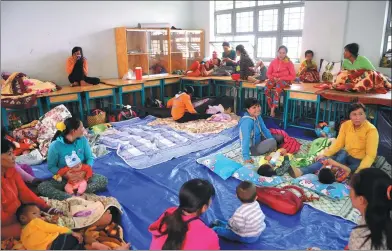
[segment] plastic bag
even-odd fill
[[[132,71],[130,68],[126,74],[125,73],[122,79],[125,80],[130,80],[135,79],[135,75],[133,71]]]

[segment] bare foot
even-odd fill
[[[296,178],[302,176],[303,174],[301,170],[295,167],[290,167],[288,172],[289,174],[292,178]]]
[[[256,85],[260,83],[262,81],[258,80],[257,80],[253,83]]]
[[[81,86],[90,86],[91,84],[86,83],[83,79],[80,83]]]
[[[75,82],[69,85],[72,87],[74,87],[79,85],[79,83],[77,82]]]
[[[123,244],[119,247],[113,249],[115,250],[130,250],[130,245],[132,244],[128,243],[125,243],[127,244]]]

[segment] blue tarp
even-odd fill
[[[200,178],[210,180],[216,189],[216,195],[210,208],[203,217],[204,222],[209,223],[216,219],[228,219],[240,204],[235,194],[235,189],[240,181],[233,178],[224,181],[206,168],[196,163],[197,158],[210,154],[222,147],[221,146],[194,153],[142,170],[132,169],[113,152],[96,160],[94,166],[94,172],[104,175],[109,178],[108,191],[100,194],[113,196],[118,199],[124,210],[122,224],[126,240],[131,242],[136,249],[148,249],[152,237],[148,231],[148,226],[160,216],[167,208],[178,204],[178,192],[181,185],[189,179]],[[354,224],[338,217],[332,216],[305,205],[301,211],[292,217],[278,213],[265,206],[261,206],[266,216],[267,227],[261,236],[260,241],[252,245],[248,245],[221,240],[221,249],[305,249],[309,247],[316,247],[333,250],[343,249],[347,244],[349,235]],[[38,177],[50,177],[44,164],[33,168]],[[235,130],[228,130],[227,133],[236,134]]]

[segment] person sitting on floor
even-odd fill
[[[317,172],[316,171],[316,175],[318,175],[319,181],[320,183],[325,184],[331,184],[335,182],[339,182],[339,183],[343,182],[347,179],[351,172],[350,168],[337,162],[332,159],[328,158],[324,158],[319,160],[323,165],[321,169]]]
[[[242,44],[241,44],[237,46],[236,45],[236,50],[237,56],[240,56],[240,60],[237,63],[237,70],[240,74],[240,79],[253,82],[257,80],[252,77],[255,73],[253,69],[251,69],[255,66],[252,60],[249,56],[247,52]]]
[[[277,106],[280,99],[280,96],[285,87],[289,86],[292,83],[290,82],[295,80],[296,76],[294,65],[290,59],[287,55],[288,50],[287,47],[282,45],[278,50],[278,56],[270,64],[267,71],[267,75],[268,79],[267,83],[265,87],[265,94],[267,98],[267,103],[271,110],[270,117],[275,117],[275,110]],[[274,97],[272,101],[272,99],[271,92],[274,92]]]
[[[82,243],[83,242],[83,238],[82,234],[72,231],[71,229],[46,222],[41,216],[41,209],[34,204],[23,204],[18,209],[16,213],[17,220],[20,222],[23,227],[21,235],[21,241],[24,247],[28,250],[84,250]]]
[[[312,50],[307,50],[305,53],[305,60],[301,63],[300,68],[297,74],[297,75],[302,82],[307,83],[315,83],[320,82],[319,72],[318,72],[317,68],[317,64],[313,60],[313,56],[314,54]]]
[[[55,208],[51,208],[43,199],[39,197],[30,190],[22,179],[20,175],[15,169],[15,157],[13,153],[13,144],[4,138],[2,138],[1,141],[1,188],[2,192],[1,201],[1,239],[4,240],[10,238],[19,238],[21,233],[21,226],[16,217],[16,212],[22,203],[33,203],[38,206],[44,211],[51,214],[59,214],[63,212]]]
[[[266,228],[265,220],[265,216],[260,207],[260,205],[257,200],[256,189],[255,185],[248,181],[243,181],[236,187],[236,193],[238,198],[242,204],[235,212],[228,222],[217,220],[213,223],[213,230],[221,237],[225,238],[229,240],[237,241],[245,243],[252,243],[256,242],[259,238],[261,234]]]
[[[60,123],[56,126],[58,130],[54,136],[50,145],[49,148],[47,160],[49,171],[55,175],[62,168],[66,166],[66,157],[72,156],[72,152],[76,152],[77,156],[79,157],[83,164],[86,164],[91,167],[94,161],[90,146],[87,139],[83,136],[84,130],[83,123],[77,118],[72,117],[67,119],[62,123]],[[84,179],[84,177],[78,174],[74,175],[70,170],[64,176],[66,179],[59,182],[53,179],[48,181],[43,182],[38,186],[38,190],[41,195],[51,199],[64,200],[72,197],[64,191],[66,184],[66,180],[80,181]],[[95,173],[89,180],[86,192],[89,193],[94,193],[98,191],[105,190],[108,182],[106,177]]]
[[[197,112],[194,108],[191,101],[191,97],[194,91],[193,87],[189,86],[188,86],[182,91],[181,91],[168,101],[167,106],[167,108],[171,108],[171,114],[173,118],[173,120],[179,123],[181,123],[202,119],[206,119],[212,116],[212,114],[198,113]]]
[[[261,109],[260,104],[258,100],[253,98],[245,100],[245,105],[246,111],[243,117],[239,120],[240,133],[240,137],[242,150],[242,154],[243,158],[246,163],[253,163],[253,159],[249,156],[258,156],[276,150],[279,145],[283,143],[284,138],[280,135],[272,135],[265,125],[263,120],[261,116]]]
[[[392,250],[392,179],[385,172],[380,169],[372,168],[366,168],[368,169],[363,169],[352,177],[351,182],[350,197],[353,207],[359,210],[361,214],[358,224],[351,232],[348,245],[348,250]]]
[[[287,154],[287,150],[283,148],[281,148],[267,156],[264,159],[260,160],[259,164],[261,164],[257,172],[260,176],[270,177],[278,175],[279,176],[283,176],[289,170],[290,166],[290,159],[288,155]],[[283,161],[278,166],[277,162],[279,162],[280,157],[283,157]],[[279,159],[274,159],[274,158],[278,158]]]
[[[197,179],[192,179],[183,184],[179,192],[179,206],[167,209],[159,218],[156,222],[152,223],[149,227],[149,231],[152,235],[150,250],[220,250],[219,241],[217,234],[200,220],[200,216],[205,213],[211,204],[212,200],[215,195],[215,190],[212,184],[205,180]]]
[[[358,172],[362,169],[370,167],[373,163],[377,155],[377,151],[379,139],[377,128],[366,119],[366,109],[364,105],[360,103],[355,103],[350,106],[349,111],[350,120],[347,121],[342,124],[337,138],[332,144],[327,151],[316,157],[316,162],[306,167],[301,168],[301,169],[293,167],[289,170],[289,174],[294,178],[310,173],[314,173],[321,169],[323,165],[319,160],[326,157],[330,157],[337,162],[341,164],[346,165],[351,169],[351,172]]]
[[[100,83],[100,79],[99,78],[91,77],[87,77],[88,71],[88,66],[87,59],[83,56],[83,52],[81,47],[74,47],[72,50],[72,56],[71,56],[67,59],[66,66],[66,71],[68,75],[68,79],[71,84],[71,87],[76,86],[85,86],[89,84],[91,84],[95,85]]]

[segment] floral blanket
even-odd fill
[[[233,127],[237,125],[240,118],[234,114],[230,114],[232,119],[228,123],[227,121],[221,122],[210,122],[206,120],[202,120],[192,121],[184,123],[179,123],[175,122],[172,118],[158,118],[147,125],[151,126],[156,126],[161,125],[168,126],[176,130],[182,131],[184,132],[201,134],[203,133],[214,134],[219,133],[226,129]]]
[[[72,116],[68,109],[63,105],[59,105],[52,109],[48,112],[40,119],[35,128],[38,130],[38,135],[37,140],[39,144],[39,149],[43,157],[46,157],[50,143],[57,130],[56,128],[56,124]]]
[[[36,101],[37,95],[54,91],[61,89],[62,88],[51,82],[45,82],[35,79],[30,79],[25,73],[15,72],[11,74],[7,74],[3,73],[2,76],[1,101],[1,105],[6,108],[17,109],[24,109],[32,107]]]

